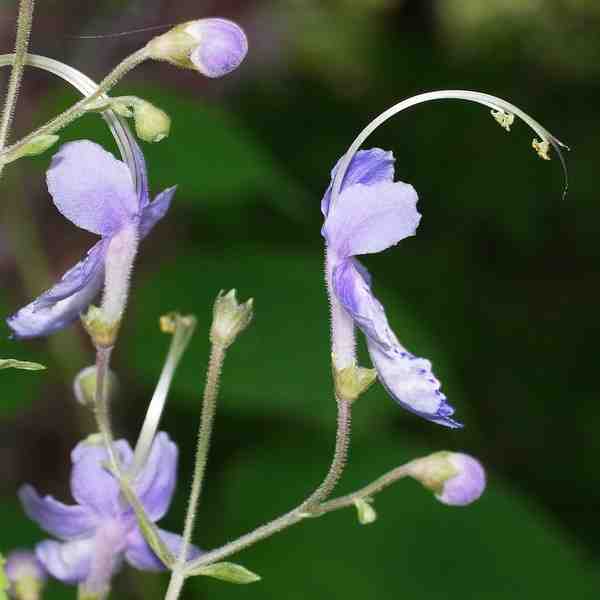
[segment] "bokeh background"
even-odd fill
[[[382,254],[365,258],[399,339],[416,354],[430,358],[465,430],[448,431],[400,410],[377,385],[356,404],[352,459],[339,491],[350,491],[409,459],[440,449],[463,450],[480,457],[488,469],[489,489],[479,502],[463,510],[444,507],[413,481],[402,482],[377,497],[378,522],[364,528],[350,509],[299,525],[234,558],[263,577],[261,583],[243,587],[201,579],[189,583],[184,598],[240,599],[294,598],[461,599],[597,598],[600,591],[600,413],[596,383],[599,325],[597,154],[600,57],[600,4],[591,0],[357,0],[222,1],[110,0],[75,3],[56,0],[38,4],[31,50],[70,63],[98,80],[119,60],[149,40],[152,33],[94,37],[214,15],[235,18],[248,32],[251,52],[240,71],[218,82],[160,64],[143,65],[118,86],[114,94],[140,95],[168,111],[174,120],[171,137],[145,149],[153,192],[180,184],[171,212],[144,243],[134,277],[131,301],[114,364],[122,389],[114,407],[115,431],[134,440],[170,341],[158,328],[158,316],[172,310],[196,313],[200,325],[175,379],[163,425],[181,446],[179,491],[164,527],[181,529],[207,354],[212,301],[219,289],[236,287],[241,298],[255,297],[256,321],[232,349],[226,364],[206,492],[199,511],[197,543],[206,548],[216,547],[300,502],[327,470],[333,443],[335,411],[330,378],[327,303],[323,283],[320,199],[334,163],[369,119],[396,101],[422,91],[446,88],[478,89],[506,98],[531,113],[569,146],[570,194],[562,200],[562,173],[556,156],[546,164],[530,148],[532,133],[520,122],[507,135],[481,106],[453,102],[423,105],[398,117],[372,137],[372,144],[395,150],[398,177],[417,187],[423,219],[417,236]],[[69,449],[92,429],[89,415],[73,400],[71,377],[94,358],[79,324],[45,342],[12,343],[3,324],[0,355],[47,363],[46,373],[2,371],[0,442],[0,548],[34,545],[44,534],[22,514],[14,493],[24,481],[68,501]],[[58,215],[44,186],[48,155],[6,169],[0,206],[0,307],[6,316],[51,284],[94,240]],[[28,70],[18,108],[16,133],[24,134],[73,102],[78,95],[52,76]],[[123,572],[115,582],[117,598],[160,598],[167,576]],[[62,140],[89,138],[115,149],[101,118],[89,115],[64,132]],[[1,50],[11,52],[16,2],[0,2]],[[53,584],[48,598],[72,598],[74,592]]]

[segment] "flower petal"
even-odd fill
[[[367,270],[358,261],[344,260],[333,272],[333,289],[342,304],[366,336],[370,356],[381,382],[394,400],[408,410],[431,421],[453,428],[462,426],[450,418],[454,411],[448,404],[445,396],[440,390],[440,383],[431,372],[431,363],[427,360],[415,357],[400,344],[390,327],[383,307],[373,294],[365,274]]]
[[[170,505],[175,488],[177,473],[178,448],[165,432],[159,432],[155,438],[147,462],[133,485],[150,518],[155,522],[165,515]]]
[[[100,146],[87,140],[66,143],[53,158],[51,166],[47,173],[48,188],[59,211],[77,226],[100,235],[109,235],[131,220],[139,211],[138,197],[128,167]]]
[[[90,509],[97,514],[103,516],[119,517],[123,512],[124,506],[120,498],[120,487],[117,481],[104,465],[108,460],[108,455],[103,445],[89,441],[82,441],[74,448],[71,454],[73,465],[71,473],[71,493],[78,503]],[[122,439],[114,443],[122,465],[126,468],[132,457],[132,452],[128,443]]]
[[[367,150],[360,150],[354,156],[345,174],[341,189],[343,190],[354,184],[359,183],[370,185],[385,181],[392,182],[394,177],[394,165],[395,159],[392,151],[385,151],[379,148],[374,148]],[[340,164],[344,157],[342,156],[331,171],[331,183],[326,191],[321,203],[321,209],[324,216],[328,216],[332,185]]]
[[[62,543],[47,539],[36,546],[36,556],[48,572],[55,578],[67,584],[75,584],[83,581],[89,576],[94,548],[94,537]]]
[[[323,231],[328,247],[334,251],[338,257],[343,258],[356,255],[379,252],[386,249],[407,237],[415,234],[421,216],[416,209],[417,195],[413,187],[401,182],[384,182],[371,185],[357,184],[350,186],[341,193],[334,210],[330,213],[325,222]]]
[[[128,542],[125,557],[128,563],[136,569],[148,571],[162,571],[167,569],[162,562],[154,553],[137,527],[128,534]],[[178,556],[181,549],[183,538],[179,535],[160,529],[159,530],[160,536],[168,548],[174,556]],[[197,558],[203,552],[194,545],[190,545],[187,556],[188,560]]]
[[[168,211],[177,186],[173,186],[165,190],[156,196],[153,202],[149,203],[143,208],[140,225],[140,238],[143,238],[148,235],[157,222],[163,218]]]
[[[40,497],[34,488],[30,485],[24,485],[19,490],[18,495],[26,515],[46,531],[52,535],[65,540],[71,540],[84,537],[91,534],[96,526],[97,520],[94,514],[87,507],[76,505],[66,505],[58,501],[51,496]]]

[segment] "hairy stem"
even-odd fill
[[[8,137],[24,69],[30,37],[34,6],[34,0],[21,0],[19,4],[19,11],[17,23],[17,31],[15,47],[15,57],[11,73],[0,124],[0,151],[4,150]],[[0,178],[4,167],[2,161],[0,161]]]
[[[220,560],[297,523],[307,517],[312,516],[313,512],[318,511],[320,504],[331,492],[335,486],[343,470],[346,461],[350,435],[351,412],[349,403],[338,399],[338,426],[334,456],[328,473],[322,483],[307,499],[294,509],[276,519],[221,547],[203,554],[202,556],[186,565],[186,571],[191,571],[200,567]],[[178,596],[174,596],[166,600],[174,600]]]
[[[176,565],[173,571],[165,600],[176,600],[183,586],[184,580],[183,572],[193,531],[198,504],[207,463],[219,387],[219,382],[225,355],[225,347],[220,344],[212,344],[205,385],[201,420],[198,432],[193,479],[186,516],[183,535],[183,541]]]
[[[96,349],[96,387],[94,407],[94,414],[98,429],[102,437],[104,445],[108,454],[111,466],[116,473],[120,473],[120,466],[114,448],[114,441],[110,421],[110,416],[105,385],[109,368],[111,354],[113,348],[98,346]]]
[[[68,109],[41,127],[26,136],[18,142],[0,152],[0,162],[3,157],[10,153],[16,152],[33,140],[36,136],[51,134],[55,133],[84,114],[90,105],[111,89],[131,70],[149,58],[146,46],[132,54],[117,65],[114,70],[101,81],[96,91],[79,101]]]

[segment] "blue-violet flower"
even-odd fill
[[[147,544],[139,528],[133,510],[122,498],[118,481],[105,467],[108,460],[107,452],[100,442],[96,443],[92,438],[77,445],[72,452],[71,491],[77,505],[66,505],[49,496],[41,497],[31,485],[24,485],[19,491],[19,496],[27,515],[49,533],[62,541],[46,540],[36,545],[36,555],[47,571],[54,577],[68,584],[84,582],[91,587],[103,588],[120,567],[124,559],[132,566],[141,570],[154,571],[163,570],[164,566]],[[166,514],[176,486],[177,447],[163,431],[155,438],[148,460],[133,483],[133,488],[151,520],[156,522]],[[117,453],[124,470],[130,465],[133,455],[130,445],[123,439],[114,443]],[[182,541],[181,536],[159,529],[162,539],[174,555],[178,554]],[[189,559],[201,554],[197,548],[190,547]]]
[[[339,302],[343,308],[342,315],[334,316],[340,329],[348,331],[351,339],[348,343],[353,344],[352,330],[355,323],[365,334],[369,353],[380,380],[394,400],[407,409],[431,421],[450,427],[460,427],[459,423],[450,418],[454,411],[440,390],[440,383],[432,373],[429,360],[415,357],[402,346],[390,327],[383,307],[372,292],[370,275],[366,269],[355,257],[364,254],[381,252],[415,233],[421,217],[416,208],[418,198],[413,186],[394,180],[394,158],[392,153],[375,148],[356,153],[345,175],[340,193],[330,211],[332,187],[331,183],[323,198],[321,208],[325,219],[322,233],[326,241],[328,284],[333,302]],[[339,166],[339,161],[332,173],[332,183]]]
[[[141,178],[137,192],[127,165],[93,142],[83,140],[65,144],[54,157],[47,173],[48,188],[56,206],[63,215],[79,227],[102,237],[88,252],[86,257],[65,273],[59,282],[32,302],[6,320],[15,337],[21,339],[48,335],[69,325],[88,307],[100,291],[106,278],[106,283],[102,309],[108,322],[119,322],[124,309],[127,293],[130,273],[139,240],[145,237],[159,220],[166,214],[176,187],[167,188],[150,203],[144,158],[137,144],[133,143],[135,158]]]

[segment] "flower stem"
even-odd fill
[[[17,23],[17,31],[15,47],[15,58],[11,71],[7,93],[0,123],[0,151],[4,149],[8,138],[13,117],[26,59],[30,36],[34,7],[34,0],[21,0],[19,4],[19,11]],[[0,160],[0,177],[3,170],[3,166]]]
[[[328,473],[322,483],[307,499],[294,509],[276,519],[217,549],[207,552],[195,560],[188,563],[185,570],[190,571],[197,568],[220,560],[297,523],[312,514],[319,514],[320,503],[331,493],[342,473],[346,460],[350,436],[351,411],[349,403],[338,399],[338,426],[334,456]],[[166,600],[175,600],[178,596],[167,596]]]
[[[108,372],[112,350],[112,347],[97,346],[96,351],[96,387],[94,407],[94,414],[97,426],[103,440],[112,468],[119,474],[120,468],[114,447],[114,441],[110,422],[110,418],[107,395],[105,392],[105,384]]]
[[[166,597],[167,600],[177,600],[184,583],[184,569],[193,531],[199,498],[201,493],[208,456],[219,387],[219,383],[226,352],[224,344],[212,344],[205,385],[201,420],[198,432],[193,479],[188,504],[181,548],[175,567],[172,573]]]
[[[90,95],[82,99],[65,111],[41,127],[27,135],[18,142],[0,152],[0,163],[3,157],[10,153],[16,152],[35,138],[40,135],[52,134],[58,131],[84,114],[89,106],[115,86],[128,72],[149,58],[146,46],[129,56],[116,66],[114,70],[101,81],[96,91]]]

